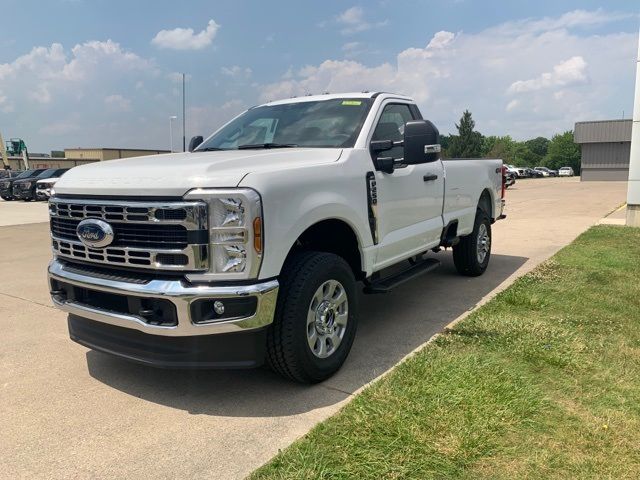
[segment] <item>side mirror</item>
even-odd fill
[[[376,154],[380,152],[385,151],[392,149],[394,145],[392,140],[378,140],[376,141],[372,141],[370,144],[370,149],[373,154]]]
[[[414,120],[406,123],[404,133],[404,158],[403,163],[409,165],[418,164],[436,161],[440,158],[441,147],[439,143],[439,132],[433,123],[427,120]]]
[[[193,137],[192,137],[189,143],[189,149],[188,147],[189,152],[193,152],[203,141],[203,136],[195,136]]]

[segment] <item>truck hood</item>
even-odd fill
[[[288,148],[284,149],[250,150],[238,150],[165,154],[105,161],[75,167],[67,172],[55,185],[56,194],[127,196],[160,196],[165,197],[182,196],[188,191],[195,188],[236,187],[247,174],[262,171],[284,170],[297,167],[336,162],[340,157],[342,149],[318,148]]]

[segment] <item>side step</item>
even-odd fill
[[[365,294],[373,294],[386,293],[395,288],[423,274],[431,271],[440,266],[441,262],[438,260],[431,258],[426,258],[398,273],[388,277],[373,281],[365,286],[364,291]]]

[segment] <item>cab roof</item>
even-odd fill
[[[286,104],[338,99],[376,98],[380,97],[381,99],[392,98],[405,100],[413,102],[413,98],[403,95],[386,92],[372,92],[364,91],[362,92],[353,92],[330,94],[330,93],[315,95],[308,95],[268,102],[257,106]]]

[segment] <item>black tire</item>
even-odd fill
[[[272,369],[286,378],[303,383],[317,383],[330,377],[342,366],[351,348],[355,336],[357,324],[357,295],[354,274],[345,260],[334,254],[319,252],[301,252],[292,256],[285,264],[280,279],[280,287],[273,324],[269,328],[267,335],[267,362]],[[347,320],[341,342],[332,354],[325,358],[320,358],[314,354],[307,338],[307,315],[313,298],[319,288],[329,280],[336,280],[342,285],[347,296],[348,305]]]
[[[475,219],[473,230],[471,234],[460,238],[460,242],[453,247],[453,258],[456,269],[462,275],[475,277],[483,274],[487,268],[490,258],[490,254],[491,242],[489,241],[489,249],[481,263],[478,258],[478,244],[480,231],[483,225],[488,235],[489,240],[491,239],[491,223],[489,217],[482,209],[478,208]]]

